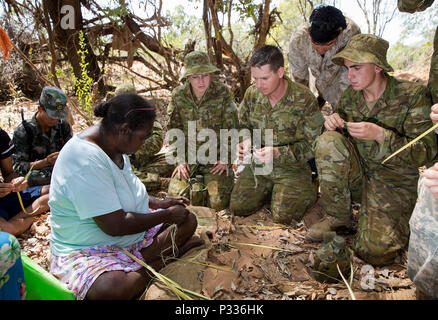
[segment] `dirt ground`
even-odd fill
[[[332,283],[320,283],[314,279],[312,268],[316,252],[322,244],[305,242],[304,238],[308,229],[301,223],[295,228],[274,223],[268,206],[248,217],[233,217],[228,210],[215,213],[217,225],[211,240],[211,247],[208,251],[206,263],[228,269],[205,268],[199,276],[202,281],[202,294],[210,298],[219,299],[322,300],[340,300],[353,298],[343,280]],[[364,281],[363,268],[366,264],[357,257],[352,258],[353,276],[351,287],[355,298],[365,300],[415,300],[415,288],[406,272],[407,253],[405,252],[396,264],[372,269],[371,273],[372,283]],[[50,226],[49,213],[41,215],[29,230],[18,237],[23,251],[31,258],[48,271],[50,252],[49,244]],[[21,122],[19,110],[23,108],[26,119],[30,118],[37,109],[37,102],[16,102],[0,105],[0,126],[12,136],[13,131]],[[77,133],[87,126],[78,115],[74,114],[75,123],[72,130]],[[352,241],[353,233],[343,234],[349,245]],[[169,180],[163,178],[163,191]],[[264,245],[272,248],[259,248],[251,245]],[[165,196],[165,192],[161,191],[152,195]],[[420,77],[421,83],[426,81]]]

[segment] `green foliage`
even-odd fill
[[[242,0],[237,2],[233,2],[232,6],[232,10],[236,12],[237,12],[240,17],[240,20],[243,21],[248,18],[253,18],[253,19],[257,16],[258,12],[259,11],[257,11],[260,6],[262,1],[246,0]],[[225,4],[220,12],[227,12],[228,10],[228,1],[224,1],[227,3]]]
[[[28,57],[31,62],[33,62],[33,48],[31,47],[29,48]]]
[[[438,24],[438,1],[435,1],[430,7],[426,9],[422,12],[418,12],[414,14],[408,13],[402,13],[400,14],[403,21],[403,26],[402,33],[400,39],[424,39],[428,41],[433,38],[436,28]]]
[[[76,89],[76,93],[78,97],[79,108],[87,112],[91,117],[92,113],[92,84],[93,80],[88,74],[87,67],[89,63],[86,60],[86,55],[88,52],[85,41],[84,35],[82,29],[79,33],[79,44],[80,48],[77,52],[81,59],[80,63],[81,71],[81,77],[75,81]]]
[[[166,16],[172,23],[171,26],[164,30],[164,38],[166,42],[175,47],[184,48],[186,40],[195,40],[198,45],[205,44],[205,40],[203,32],[204,28],[202,20],[193,15],[188,15],[182,5],[180,5],[175,8],[175,11],[171,14],[168,12]]]
[[[405,69],[403,70],[412,69],[420,69],[430,65],[430,58],[432,54],[433,47],[431,42],[426,42],[420,45],[405,45],[399,42],[389,48],[388,55],[388,61],[395,70]]]
[[[275,44],[275,41],[284,51],[288,52],[288,46],[290,38],[294,31],[298,29],[307,20],[311,13],[311,5],[300,5],[300,2],[305,4],[305,1],[289,0],[285,0],[280,2],[278,9],[282,22],[275,25],[271,30],[271,39],[267,41],[271,44]],[[324,3],[325,4],[332,4],[331,1],[317,0],[312,2],[314,6]]]
[[[21,102],[27,101],[31,101],[31,100],[25,97],[22,91],[17,89],[16,86],[12,86],[10,87],[11,93],[11,99],[5,103],[7,104],[5,105],[15,105]]]

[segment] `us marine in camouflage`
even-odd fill
[[[248,129],[252,133],[257,129],[261,131],[261,146],[255,146],[248,138],[238,145],[239,160],[243,158],[253,147],[257,148],[252,156],[265,164],[272,163],[272,172],[265,175],[256,175],[252,164],[244,169],[236,182],[231,196],[230,207],[235,215],[244,216],[250,215],[260,209],[271,196],[271,210],[275,222],[287,224],[293,224],[301,219],[304,213],[316,200],[317,192],[312,180],[311,170],[308,161],[314,157],[312,144],[321,132],[324,119],[318,108],[317,100],[309,89],[290,80],[284,73],[284,59],[282,53],[277,47],[265,45],[254,53],[250,61],[251,71],[255,84],[248,88],[239,109],[239,119],[240,129]],[[265,144],[265,138],[268,130],[272,130],[273,136],[273,145]]]
[[[160,177],[168,177],[172,173],[173,167],[166,162],[165,153],[159,151],[162,149],[164,132],[163,128],[159,121],[155,120],[153,126],[151,136],[146,139],[145,142],[135,154],[130,156],[131,165],[133,166],[133,171],[145,185],[148,191],[160,189],[161,184]],[[115,95],[126,93],[138,93],[133,85],[125,83],[118,86],[115,91]]]
[[[51,174],[59,152],[67,141],[72,137],[71,128],[67,121],[68,113],[66,104],[67,100],[66,96],[62,90],[56,87],[47,86],[43,88],[39,101],[38,110],[29,121],[25,120],[15,129],[13,136],[13,142],[16,148],[13,158],[13,167],[14,171],[24,176],[33,168],[28,178],[28,185],[32,186],[45,185],[50,184]]]
[[[327,214],[322,220],[311,227],[308,234],[309,239],[320,241],[326,231],[333,231],[350,223],[352,201],[361,203],[358,219],[358,228],[354,243],[354,251],[361,258],[372,265],[383,265],[392,263],[400,251],[407,246],[409,234],[409,220],[417,198],[416,185],[419,175],[418,168],[433,159],[437,152],[437,139],[431,133],[382,165],[384,159],[432,126],[429,116],[431,101],[430,95],[426,87],[416,83],[398,80],[387,73],[393,71],[386,59],[388,41],[373,35],[362,34],[354,36],[343,50],[332,58],[334,63],[347,67],[351,85],[342,95],[337,112],[326,119],[325,126],[328,131],[323,134],[317,139],[315,148],[316,162],[320,178],[321,203]]]
[[[436,231],[438,227],[438,194],[436,193],[438,164],[435,165],[424,172],[419,181],[418,186],[418,200],[411,217],[410,222],[410,237],[409,241],[407,273],[415,285],[418,299],[438,299],[438,253],[436,249],[438,246],[438,236]],[[431,62],[428,86],[435,104],[432,108],[430,117],[434,124],[438,123],[438,27],[436,28],[434,40],[434,49]],[[421,1],[417,0],[398,0],[398,7],[400,11],[413,13],[418,11],[422,11],[431,6],[434,1],[432,0]],[[438,129],[434,131],[438,135]]]
[[[224,163],[218,160],[214,163],[203,165],[196,158],[196,163],[189,164],[188,153],[191,146],[195,145],[197,151],[202,144],[197,138],[201,129],[212,129],[216,134],[217,140],[217,156],[219,160],[221,143],[219,139],[221,129],[238,129],[238,122],[237,109],[232,94],[226,85],[213,78],[213,74],[221,71],[210,63],[208,56],[204,52],[194,51],[185,56],[185,70],[180,79],[184,83],[173,90],[171,101],[168,107],[168,115],[169,119],[168,130],[179,129],[184,133],[186,149],[183,157],[173,172],[168,191],[169,197],[184,196],[191,199],[191,204],[200,206],[205,205],[218,211],[227,208],[234,180],[231,168],[231,161]],[[189,141],[189,121],[196,124],[196,141]],[[173,141],[169,141],[172,149]]]
[[[315,85],[318,92],[318,102],[321,108],[326,101],[330,103],[332,110],[336,111],[337,105],[342,93],[349,85],[346,70],[341,66],[334,64],[331,60],[334,55],[345,47],[352,36],[360,33],[360,29],[352,20],[345,18],[341,11],[333,6],[325,5],[320,5],[314,9],[309,18],[309,22],[299,28],[290,38],[288,57],[290,69],[290,76],[294,81],[309,87],[309,70],[315,78]]]

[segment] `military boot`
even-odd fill
[[[320,203],[320,199],[318,199],[316,203],[308,209],[302,219],[304,223],[307,228],[311,228],[314,224],[320,221],[324,218],[323,217],[327,215],[324,208],[323,207]]]
[[[350,223],[350,218],[338,218],[330,215],[326,215],[323,219],[313,225],[309,230],[306,238],[312,241],[319,242],[323,240],[323,234],[327,232],[334,231],[342,227],[347,227]]]

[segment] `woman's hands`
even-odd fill
[[[186,218],[189,212],[185,207],[190,204],[190,200],[184,197],[166,198],[161,200],[154,197],[149,197],[149,204],[150,208],[157,209],[164,209],[153,214],[162,215],[165,222],[171,224],[179,224],[183,222]]]
[[[158,208],[162,208],[165,209],[169,208],[173,206],[179,205],[186,206],[190,204],[190,202],[187,198],[183,197],[179,197],[175,198],[166,198],[162,200],[159,200],[158,204]]]
[[[166,210],[167,213],[166,218],[166,222],[170,224],[181,224],[185,221],[187,217],[190,212],[185,206],[181,205],[176,205],[171,207]]]

